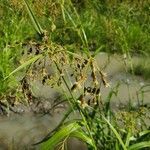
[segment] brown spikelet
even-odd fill
[[[96,95],[99,95],[100,93],[100,88],[98,88],[96,92]]]
[[[57,84],[59,87],[62,83],[62,78],[60,76],[57,82]]]
[[[101,71],[99,71],[100,75],[101,75],[101,79],[105,87],[110,87],[110,86],[106,79],[106,74],[105,74]]]
[[[76,90],[78,86],[77,82],[72,86],[71,91],[75,91]]]
[[[110,86],[106,79],[104,78],[102,78],[102,81],[105,87],[109,87]]]
[[[97,101],[96,97],[93,97],[92,101],[94,105],[97,105]]]
[[[81,87],[82,83],[86,80],[86,77],[82,75],[81,75],[79,80],[75,82],[71,89],[71,91],[75,91],[77,88],[81,88],[82,86]]]
[[[95,94],[96,92],[96,88],[95,86],[92,90],[92,94]]]
[[[49,76],[45,75],[42,80],[42,84],[44,85],[45,84],[47,79],[49,78],[47,77]]]
[[[47,75],[47,70],[44,68],[42,68],[42,75],[45,76]]]
[[[98,84],[97,76],[96,75],[96,68],[94,62],[94,60],[92,58],[90,63],[91,69],[91,75],[94,85],[97,86]]]
[[[80,103],[82,108],[83,108],[83,109],[87,107],[88,105],[85,100],[83,95],[80,95],[79,100]]]

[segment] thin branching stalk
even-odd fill
[[[88,124],[84,115],[84,113],[82,109],[81,110],[79,106],[76,101],[76,100],[73,95],[71,90],[70,89],[68,84],[63,76],[62,77],[62,78],[64,82],[64,83],[66,86],[72,98],[71,100],[74,105],[75,105],[81,116],[85,124],[85,126],[90,136],[93,141],[93,143],[95,143],[94,140],[93,136],[92,136],[90,128]],[[61,73],[60,69],[56,61],[54,61],[54,62],[56,66],[58,71]],[[96,145],[95,145],[94,149],[97,150]]]

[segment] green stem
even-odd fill
[[[84,113],[82,109],[81,110],[79,106],[76,101],[76,100],[73,95],[70,88],[69,87],[69,86],[64,77],[62,75],[62,78],[71,96],[73,101],[72,101],[74,105],[75,105],[79,112],[86,126],[86,128],[93,142],[94,144],[95,142],[94,141],[94,139],[91,133],[90,128],[88,124],[84,115]],[[60,74],[61,72],[61,71],[56,61],[54,61],[55,65],[56,65],[57,69],[59,72]],[[94,146],[94,150],[98,150],[97,149],[95,143]]]

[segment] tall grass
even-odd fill
[[[149,30],[150,23],[148,14],[149,12],[149,2],[146,0],[142,2],[118,1],[105,2],[100,0],[93,1],[83,0],[81,3],[74,1],[69,0],[65,1],[62,0],[58,1],[49,1],[44,0],[43,2],[37,0],[34,4],[30,3],[32,5],[36,15],[44,28],[49,31],[49,36],[53,42],[63,45],[68,46],[72,49],[81,49],[81,51],[88,47],[94,51],[103,45],[102,51],[114,53],[125,53],[129,52],[135,54],[149,55],[150,49],[149,50],[150,44]],[[23,9],[23,1],[12,0],[9,2],[6,0],[5,8],[7,6],[4,10],[9,13],[8,18],[17,17],[15,21],[16,23],[19,16],[23,16],[23,21],[20,27],[23,28],[23,31],[18,28],[17,33],[17,38],[22,35],[29,37],[33,35],[28,35],[32,32],[33,33],[32,29],[28,25],[27,16]],[[13,10],[18,10],[19,14],[13,16],[12,14],[17,13]],[[18,33],[21,31],[28,33]],[[14,30],[14,27],[10,28]],[[12,33],[15,31],[10,31]],[[8,37],[13,35],[11,34]],[[9,12],[13,12],[11,14]]]

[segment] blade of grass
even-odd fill
[[[102,45],[94,51],[94,54],[92,54],[92,57],[95,57],[99,52],[100,54],[100,52],[104,47],[105,49],[105,45]]]
[[[71,123],[67,125],[66,125],[63,127],[58,131],[47,141],[41,144],[41,150],[53,150],[56,145],[62,140],[68,136],[73,132],[79,129],[80,128],[82,127],[78,124],[80,123],[74,122],[72,123]]]
[[[43,31],[41,27],[34,14],[33,13],[33,12],[30,7],[27,1],[28,0],[22,0],[24,1],[29,15],[35,29],[37,31],[39,35],[43,35]]]
[[[94,147],[94,144],[91,138],[86,135],[83,131],[75,131],[71,133],[70,136],[75,137],[79,139],[80,139],[93,147]]]
[[[129,131],[128,131],[125,144],[127,148],[129,146],[131,134],[131,130],[129,128]]]
[[[34,145],[40,144],[48,140],[53,134],[59,130],[64,123],[65,121],[72,112],[73,110],[71,107],[64,115],[64,116],[56,128],[46,135],[45,138],[38,142],[33,144]]]
[[[139,133],[137,138],[133,136],[131,138],[130,136],[130,141],[140,140],[141,138],[141,141],[143,137],[149,135],[150,134],[150,130],[146,130],[144,131],[143,131]]]
[[[107,123],[115,135],[121,145],[123,149],[123,150],[127,150],[127,149],[119,134],[109,121],[103,116],[102,115],[103,120]]]
[[[38,55],[32,58],[21,65],[13,71],[6,77],[3,79],[5,80],[15,73],[19,71],[24,68],[33,63],[44,55],[41,54],[39,55]]]
[[[115,150],[120,150],[119,146],[118,141],[116,141],[115,148]]]
[[[73,25],[77,32],[79,37],[80,37],[81,40],[83,44],[87,47],[88,47],[87,40],[85,32],[81,27],[79,28],[78,29],[78,25],[77,25],[72,17],[68,11],[64,8],[64,11],[67,15],[69,19]],[[81,26],[81,25],[80,24],[80,26]],[[80,28],[81,28],[81,29],[80,30]]]
[[[142,142],[135,144],[131,145],[128,149],[129,150],[138,150],[144,148],[148,148],[149,147],[150,149],[150,141],[144,141],[146,142]]]

